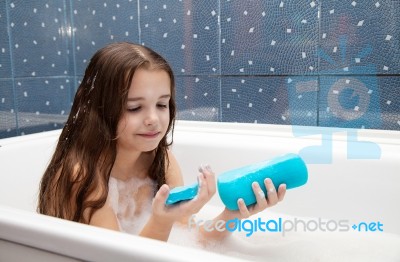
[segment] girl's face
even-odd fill
[[[133,77],[131,85],[128,94],[127,103],[125,106],[125,110],[118,124],[117,131],[117,150],[121,150],[147,152],[157,148],[160,141],[166,133],[169,123],[170,118],[169,109],[169,102],[171,94],[170,78],[166,71],[158,70],[154,71],[143,69],[137,69]]]

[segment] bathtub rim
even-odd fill
[[[325,138],[321,138],[320,134],[326,134],[333,133],[333,137],[332,140],[339,141],[347,141],[348,139],[347,132],[357,132],[357,136],[358,140],[368,141],[386,144],[400,144],[400,131],[394,130],[368,129],[345,128],[335,127],[309,126],[286,125],[268,124],[241,123],[225,122],[204,122],[196,121],[176,120],[176,132],[196,132],[207,133],[230,134],[256,136],[262,136],[286,138],[295,138],[316,140],[327,139]],[[293,129],[295,129],[296,135],[294,133]]]
[[[337,127],[302,126],[267,124],[242,123],[224,122],[193,121],[183,120],[176,120],[174,130],[173,137],[182,132],[229,134],[255,136],[266,136],[275,137],[308,139],[315,140],[323,140],[328,138],[321,138],[321,134],[328,134],[332,133],[333,137],[327,139],[338,141],[344,141],[348,140],[347,132],[357,132],[357,140],[368,141],[378,143],[400,145],[400,131],[394,130],[368,129],[341,128]],[[10,144],[19,143],[33,139],[43,139],[54,136],[60,136],[62,128],[49,131],[5,138],[0,139],[0,147]],[[293,132],[294,127],[296,131],[296,136]]]
[[[88,261],[131,261],[137,259],[140,261],[154,261],[199,261],[204,262],[205,259],[220,261],[247,261],[241,259],[193,248],[180,246],[175,244],[137,236],[61,219],[15,208],[2,205],[0,205],[0,225],[2,229],[0,232],[0,239],[9,242],[56,254],[70,258]]]

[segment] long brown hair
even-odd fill
[[[116,147],[117,125],[126,107],[128,93],[134,73],[139,68],[144,68],[150,70],[164,70],[170,76],[171,96],[169,103],[170,118],[167,133],[172,135],[176,113],[175,96],[175,82],[173,72],[166,60],[154,51],[146,47],[126,42],[109,44],[95,53],[86,69],[84,77],[76,93],[70,114],[61,134],[53,156],[41,180],[39,196],[38,212],[57,217],[89,224],[93,212],[104,205],[108,194],[108,183],[112,167],[116,158]],[[165,172],[168,164],[167,149],[172,143],[172,139],[168,142],[166,134],[154,151],[155,158],[148,171],[150,177],[157,182],[158,188],[165,183]],[[89,209],[89,217],[85,220],[83,212]]]

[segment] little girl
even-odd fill
[[[149,48],[131,43],[123,42],[110,44],[97,51],[90,61],[81,84],[77,90],[69,117],[62,131],[54,154],[41,180],[38,210],[40,213],[87,224],[166,241],[175,222],[187,222],[188,217],[198,212],[210,199],[216,191],[214,175],[209,166],[200,167],[198,176],[199,192],[195,199],[172,206],[164,205],[170,189],[184,184],[178,163],[168,147],[172,144],[172,136],[176,112],[174,75],[166,60]],[[248,217],[282,200],[286,190],[285,185],[281,185],[277,193],[270,179],[264,182],[268,191],[268,196],[263,195],[259,185],[255,182],[252,187],[258,202],[254,205],[247,208],[242,199],[238,199],[239,211],[224,210],[213,221]],[[207,238],[220,239],[229,233],[216,231],[208,232],[203,230],[201,235]],[[171,134],[169,143],[167,134]]]

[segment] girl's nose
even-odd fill
[[[149,111],[145,118],[145,125],[153,125],[157,123],[158,121],[158,116],[155,110],[149,110]]]

